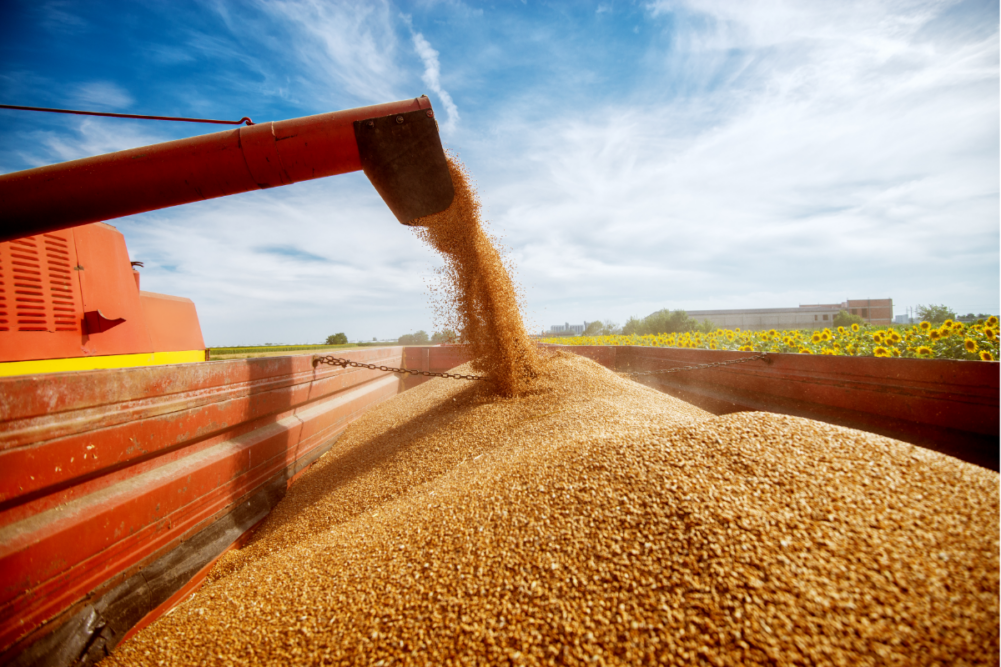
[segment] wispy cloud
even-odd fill
[[[252,249],[260,254],[272,255],[296,261],[317,262],[325,262],[329,261],[327,258],[301,249],[291,245],[271,245],[267,246],[258,246]]]
[[[70,96],[70,102],[87,110],[112,111],[126,109],[134,103],[134,99],[127,91],[117,84],[106,81],[94,81],[78,85]]]
[[[18,133],[8,138],[14,156],[23,163],[16,168],[36,167],[158,143],[173,138],[153,131],[151,127],[139,121],[126,122],[107,119],[74,117],[65,123],[63,130],[36,130]]]
[[[424,248],[409,228],[397,223],[363,175],[357,173],[270,190],[260,191],[150,213],[114,222],[127,236],[131,258],[146,261],[143,277],[144,289],[187,296],[196,302],[207,342],[212,345],[261,340],[293,342],[320,340],[337,331],[347,331],[352,340],[360,336],[396,337],[415,327],[430,330],[432,325],[421,276],[430,275],[437,264],[434,254]]]
[[[452,132],[459,120],[459,112],[449,93],[441,87],[440,74],[439,52],[432,48],[430,44],[420,32],[412,32],[413,44],[425,67],[422,79],[427,86],[440,98],[446,110],[448,120],[444,123],[443,132]]]
[[[261,6],[272,16],[291,29],[294,35],[289,44],[301,66],[306,67],[313,78],[335,87],[327,96],[353,99],[367,104],[398,100],[398,86],[404,75],[397,61],[398,44],[393,18],[396,14],[385,0],[374,0],[370,2],[340,2],[313,0],[277,0],[261,2]]]
[[[88,27],[88,22],[70,10],[72,3],[63,1],[52,1],[40,5],[37,9],[41,16],[41,25],[51,31],[59,33],[74,34],[85,31]]]
[[[494,146],[516,145],[520,160],[502,153],[484,164],[516,164],[509,174],[496,170],[484,192],[487,209],[507,232],[529,291],[529,302],[544,322],[586,317],[643,315],[665,306],[686,308],[772,306],[880,295],[893,297],[902,305],[968,296],[970,309],[997,309],[998,217],[998,45],[996,28],[953,40],[939,22],[942,6],[886,7],[862,10],[863,20],[848,11],[804,11],[799,4],[774,3],[738,9],[729,3],[672,4],[663,6],[688,15],[672,18],[685,24],[682,37],[669,32],[662,53],[663,91],[622,105],[606,100],[585,114],[554,112],[552,122],[524,124],[513,121],[500,128]],[[942,279],[962,256],[965,278]],[[677,70],[682,67],[698,76],[688,80]],[[955,220],[962,220],[962,233],[953,233]]]

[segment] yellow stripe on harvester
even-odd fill
[[[35,374],[122,368],[201,362],[205,360],[205,350],[158,352],[151,353],[67,358],[0,363],[0,377]]]

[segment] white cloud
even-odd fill
[[[207,344],[214,345],[269,342],[315,342],[341,330],[351,338],[396,337],[420,327],[430,331],[432,326],[422,276],[430,276],[438,261],[433,252],[423,246],[408,228],[398,223],[362,174],[354,173],[161,210],[112,222],[125,233],[131,258],[144,262],[142,289],[185,296],[195,301]]]
[[[54,1],[42,4],[37,9],[41,16],[41,24],[47,29],[54,32],[73,34],[83,32],[89,27],[86,21],[67,9],[71,3],[62,1]]]
[[[126,109],[134,103],[132,96],[120,86],[114,83],[106,81],[95,81],[79,85],[70,95],[71,103],[80,107],[84,110],[105,111],[117,111]]]
[[[375,0],[364,2],[337,2],[322,0],[275,0],[260,2],[263,8],[282,24],[290,27],[291,39],[288,45],[300,63],[314,80],[326,82],[332,89],[326,96],[333,98],[351,97],[365,104],[382,103],[399,99],[399,88],[404,76],[397,61],[398,44],[393,19],[394,14],[386,0]]]
[[[476,168],[488,213],[507,231],[527,287],[534,320],[545,324],[600,316],[620,320],[668,306],[689,308],[779,306],[881,296],[893,297],[899,308],[920,303],[953,303],[962,310],[998,310],[998,32],[954,40],[935,23],[935,7],[915,6],[902,18],[896,6],[859,11],[805,11],[800,4],[702,4],[702,29],[694,20],[663,54],[665,92],[627,105],[606,101],[583,114],[554,110],[550,123],[508,122],[491,139],[493,153]]]
[[[420,32],[413,32],[412,36],[415,49],[425,65],[425,70],[422,76],[424,83],[441,99],[446,111],[448,120],[443,124],[442,132],[449,132],[454,129],[459,119],[459,112],[449,93],[441,87],[440,76],[439,52],[432,48],[430,44]]]
[[[169,140],[173,137],[151,132],[151,126],[141,121],[127,121],[73,116],[62,130],[41,130],[19,133],[11,138],[13,149],[9,152],[25,165],[17,168],[30,168],[144,146]]]

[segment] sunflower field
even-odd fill
[[[706,333],[692,331],[679,333],[640,335],[581,336],[543,339],[544,343],[571,345],[628,345],[756,352],[936,359],[995,361],[998,357],[999,319],[992,317],[969,324],[951,320],[935,325],[928,322],[907,326],[880,327],[854,324],[849,328],[840,326],[835,329],[749,331],[721,329]]]

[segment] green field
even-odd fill
[[[217,359],[246,358],[260,356],[276,356],[281,353],[289,353],[345,349],[373,346],[375,343],[351,343],[339,345],[311,344],[297,345],[257,346],[215,347],[209,348],[209,359]]]

